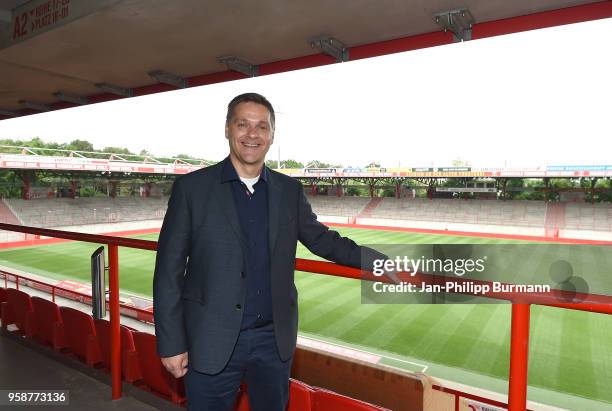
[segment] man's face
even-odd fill
[[[225,128],[226,137],[229,141],[230,148],[230,152],[237,161],[244,165],[256,165],[264,162],[265,156],[273,142],[274,132],[272,128],[270,112],[265,106],[251,102],[245,102],[237,105],[234,109],[233,116]]]

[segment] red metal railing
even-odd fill
[[[512,302],[511,339],[508,405],[509,411],[526,411],[530,308],[530,304],[536,304],[576,310],[612,314],[612,297],[588,294],[575,295],[581,303],[559,303],[566,300],[567,296],[563,291],[554,291],[550,293],[531,294],[528,298],[511,293],[489,291],[483,295],[467,292],[463,294],[506,300]],[[111,317],[111,349],[112,399],[121,398],[120,330],[118,246],[156,251],[157,243],[153,241],[69,232],[0,223],[0,230],[13,231],[108,245],[109,251],[109,284],[110,292],[109,305]],[[360,270],[331,263],[297,258],[295,266],[296,270],[363,280],[392,282],[385,277],[376,277],[371,274]],[[428,284],[435,284],[445,281],[444,277],[434,277],[421,274],[400,276],[400,280],[409,283],[420,284],[424,282]],[[477,284],[478,281],[453,277],[454,282],[470,281]]]
[[[7,288],[9,281],[15,283],[15,288],[19,289],[21,285],[51,293],[51,301],[56,302],[56,297],[70,298],[69,295],[71,295],[80,298],[75,298],[76,301],[87,304],[91,304],[91,295],[68,288],[56,285],[50,284],[47,282],[35,279],[31,277],[17,274],[3,270],[0,270],[0,278],[4,278],[4,287]],[[149,318],[152,320],[153,312],[133,306],[121,303],[118,305],[126,311],[132,311],[137,314],[142,314],[138,319]]]
[[[503,402],[494,400],[480,396],[468,393],[450,388],[437,385],[432,385],[432,389],[442,392],[450,394],[454,396],[454,411],[460,411],[460,398],[465,398],[498,407],[507,407],[507,404]],[[528,409],[525,411],[533,411]]]

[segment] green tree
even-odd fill
[[[86,151],[90,152],[95,151],[92,143],[89,142],[85,140],[81,140],[77,139],[63,146],[62,148],[67,150],[82,151]]]

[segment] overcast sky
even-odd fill
[[[135,152],[145,149],[157,155],[189,154],[211,160],[221,160],[229,151],[223,131],[226,105],[234,95],[254,90],[267,96],[278,112],[276,138],[267,158],[276,160],[279,146],[282,159],[292,158],[303,162],[315,159],[349,166],[362,166],[372,161],[381,161],[384,166],[411,166],[448,165],[456,158],[470,161],[475,166],[516,166],[558,164],[611,164],[612,72],[612,18],[596,21],[478,40],[286,73],[175,91],[0,121],[0,138],[27,139],[38,136],[46,141],[67,142],[76,139],[87,139],[97,148],[108,146],[126,147]]]

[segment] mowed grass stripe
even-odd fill
[[[559,353],[560,364],[556,375],[552,375],[561,391],[569,391],[574,390],[579,387],[580,395],[590,398],[596,398],[599,390],[595,378],[593,370],[593,360],[591,350],[591,323],[589,313],[582,312],[571,310],[563,310],[561,313],[561,349]],[[606,385],[609,387],[612,382],[607,380]]]
[[[611,357],[612,327],[612,319],[610,315],[600,314],[593,314],[588,318],[591,323],[591,336],[590,340],[591,346],[591,357],[589,360],[593,366],[597,390],[596,397],[600,398],[609,396],[610,387],[612,387],[612,361]]]
[[[385,342],[385,346],[391,351],[418,358],[426,359],[435,362],[432,352],[432,347],[449,337],[445,328],[462,319],[462,312],[465,312],[465,307],[461,307],[455,310],[447,310],[445,305],[426,305],[426,309],[417,317],[412,316],[403,323],[404,327],[398,328],[393,336]],[[435,338],[429,337],[435,333]]]
[[[443,334],[446,338],[427,339],[431,341],[426,348],[422,341],[420,346],[416,348],[422,350],[427,348],[433,361],[459,368],[465,368],[466,357],[469,356],[474,349],[480,349],[481,342],[478,339],[482,331],[481,322],[491,316],[494,311],[489,306],[481,305],[464,305],[458,318],[439,323],[439,327],[444,327],[444,333]],[[480,371],[479,364],[470,364],[470,369]]]
[[[407,307],[401,304],[385,305],[366,304],[359,307],[351,317],[358,317],[347,319],[345,329],[338,329],[334,331],[338,339],[362,345],[373,336],[378,339],[383,328],[388,323],[393,323],[395,318]]]
[[[304,313],[300,319],[300,328],[308,332],[313,332],[317,333],[331,323],[346,316],[348,312],[354,309],[359,299],[359,291],[340,283],[333,287],[329,287],[324,293],[319,293],[314,296],[308,293],[302,293],[299,304],[304,304],[305,308]]]
[[[500,377],[491,367],[497,357],[502,354],[504,342],[502,338],[505,329],[510,329],[510,305],[506,304],[487,304],[480,307],[485,307],[490,311],[486,316],[486,321],[481,325],[476,345],[477,349],[471,350],[469,354],[464,357],[464,361],[462,367],[466,369],[471,369],[473,363],[482,374],[498,377]]]
[[[562,371],[560,369],[559,354],[563,340],[558,308],[534,306],[531,306],[531,311],[529,365],[529,373],[528,377],[530,385],[542,387],[550,386],[550,381],[557,377]]]
[[[378,328],[376,334],[364,335],[363,344],[381,348],[387,351],[402,355],[408,355],[406,345],[402,346],[402,352],[394,351],[390,346],[389,342],[394,339],[398,332],[405,328],[409,328],[412,321],[421,317],[424,312],[428,310],[431,306],[423,304],[415,305],[394,304],[392,305],[380,305],[384,312],[388,312],[383,308],[392,308],[399,307],[399,310],[392,310],[396,313],[389,316]]]

